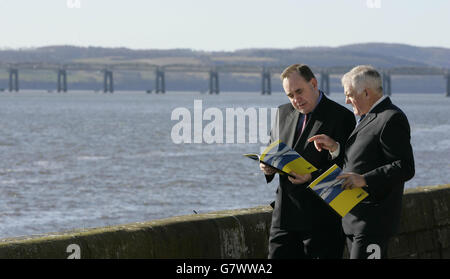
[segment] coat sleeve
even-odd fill
[[[386,196],[391,191],[393,186],[403,183],[410,179],[414,176],[415,172],[414,160],[412,148],[410,142],[410,129],[408,121],[406,117],[403,113],[396,113],[391,116],[382,129],[379,139],[382,153],[386,163],[364,174],[363,174],[368,185],[368,190],[374,197],[379,199]]]
[[[333,139],[337,142],[339,143],[340,147],[339,154],[336,158],[332,159],[331,155],[328,156],[329,160],[331,160],[331,164],[336,164],[340,167],[342,168],[343,166],[345,154],[345,150],[346,142],[348,138],[354,129],[356,124],[356,121],[354,116],[353,113],[349,112],[350,113],[346,114],[345,121],[340,123],[337,126],[337,130],[336,135]]]

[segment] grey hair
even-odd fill
[[[382,81],[380,73],[373,67],[369,65],[360,65],[355,67],[344,75],[341,80],[342,86],[351,86],[356,92],[358,94],[362,93],[365,88],[369,88],[374,90],[381,95],[383,94]]]

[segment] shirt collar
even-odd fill
[[[316,106],[314,108],[310,113],[310,114],[314,112],[314,111],[317,107],[321,100],[323,96],[323,92],[319,90],[319,96],[317,100]]]
[[[387,96],[386,95],[382,96],[379,100],[376,101],[378,102],[375,102],[366,114],[371,112],[377,105],[387,98]]]

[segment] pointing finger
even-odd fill
[[[322,151],[321,144],[316,141],[314,141],[314,145],[315,147],[319,152]]]
[[[317,135],[313,136],[307,139],[309,140],[306,141],[310,142],[314,141],[320,138],[322,136],[320,135]]]

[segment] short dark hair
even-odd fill
[[[292,65],[291,65],[284,70],[280,76],[281,80],[282,80],[288,77],[291,73],[296,72],[301,76],[308,82],[313,78],[316,79],[315,75],[314,74],[309,67],[305,64],[294,64]]]

